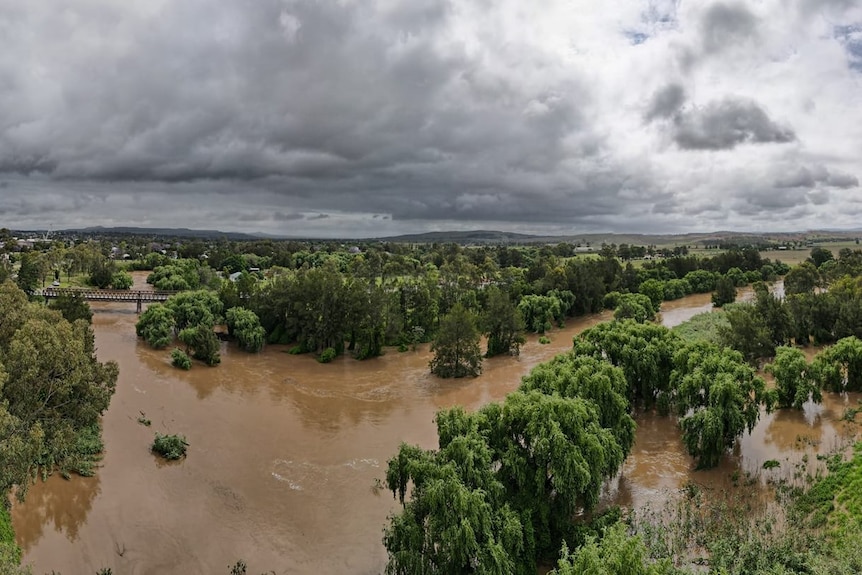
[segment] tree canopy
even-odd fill
[[[480,336],[475,324],[475,317],[462,304],[457,303],[442,320],[439,332],[432,345],[432,350],[435,354],[430,363],[431,372],[441,377],[454,377],[475,376],[481,373],[481,366],[482,358],[479,344]]]

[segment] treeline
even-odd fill
[[[433,264],[409,274],[379,276],[370,269],[343,272],[334,264],[281,272],[269,281],[255,283],[244,276],[224,293],[224,299],[242,303],[258,315],[270,342],[296,343],[298,352],[349,351],[360,360],[381,354],[384,346],[406,347],[435,339],[443,319],[458,302],[472,314],[480,328],[489,338],[503,337],[481,318],[486,317],[497,292],[488,288],[492,286],[510,300],[515,316],[508,324],[523,323],[528,331],[542,333],[569,318],[617,307],[617,297],[609,294],[640,293],[649,296],[654,313],[662,301],[715,290],[720,279],[726,277],[736,286],[760,280],[774,280],[787,266],[762,260],[757,250],[739,250],[710,258],[680,257],[649,263],[638,269],[630,265],[623,267],[616,258],[561,259],[551,254],[539,258],[528,267],[480,267],[461,257],[445,260],[439,268]],[[489,348],[490,354],[509,352],[511,346],[502,345]]]
[[[835,259],[830,252],[815,248],[810,260],[792,268],[784,277],[784,298],[773,295],[763,283],[754,283],[755,301],[726,306],[723,312],[699,318],[699,336],[736,349],[750,362],[754,364],[775,356],[777,347],[792,345],[802,346],[831,344],[849,336],[862,337],[862,251],[843,249]]]
[[[466,250],[454,244],[430,252],[427,264],[399,255],[383,265],[379,253],[315,253],[316,261],[305,261],[299,269],[272,268],[264,270],[215,274],[209,263],[194,259],[171,259],[159,254],[150,256],[140,266],[155,264],[147,280],[160,290],[217,290],[222,309],[213,311],[213,317],[222,318],[222,310],[241,308],[256,315],[269,343],[292,344],[291,353],[315,353],[322,362],[347,352],[359,360],[381,355],[386,346],[395,346],[402,350],[441,338],[452,342],[453,321],[445,321],[457,304],[459,322],[470,324],[453,347],[469,346],[470,358],[435,371],[440,374],[474,375],[480,371],[481,352],[472,351],[479,334],[487,336],[486,356],[517,352],[525,331],[542,334],[569,318],[616,308],[618,318],[652,320],[663,301],[679,298],[691,293],[708,293],[726,284],[735,298],[735,287],[755,281],[772,280],[788,270],[782,263],[763,260],[756,249],[729,251],[710,258],[683,256],[645,263],[641,268],[622,264],[616,257],[562,258],[552,249],[481,248]],[[164,347],[186,327],[172,326],[168,311],[156,306],[142,318],[138,333],[155,347]],[[497,262],[514,260],[516,252],[520,259],[532,254],[525,267],[500,267]],[[204,334],[201,330],[196,340],[203,341]],[[234,253],[237,262],[246,256]],[[245,346],[254,352],[259,346]]]
[[[13,488],[17,497],[23,499],[37,472],[47,475],[57,470],[64,475],[71,473],[91,475],[102,451],[100,416],[107,409],[115,388],[118,370],[114,362],[100,363],[95,357],[94,338],[87,316],[74,302],[64,301],[51,309],[40,303],[29,303],[27,295],[11,282],[0,284],[0,416],[0,492],[4,496],[0,508],[0,572],[17,574],[20,552],[15,545],[8,518],[8,494]]]

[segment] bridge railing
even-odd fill
[[[60,297],[65,295],[70,296],[78,295],[84,299],[99,300],[128,301],[163,301],[180,292],[173,291],[155,290],[117,290],[86,288],[52,288],[44,288],[35,290],[33,295],[39,295],[43,297],[50,298]]]

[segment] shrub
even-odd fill
[[[185,352],[178,348],[174,348],[171,354],[172,364],[174,366],[182,369],[187,370],[191,369],[192,365],[191,359],[189,357]]]
[[[319,363],[328,363],[335,359],[337,355],[337,351],[334,348],[330,347],[323,350],[318,359]]]
[[[253,311],[240,307],[232,307],[226,313],[226,318],[229,334],[237,339],[240,349],[253,353],[259,352],[262,348],[265,340],[265,330],[260,324],[259,318]]]
[[[194,358],[203,361],[210,366],[214,366],[220,364],[220,344],[217,337],[210,327],[202,324],[182,330],[179,335],[179,339],[190,349]]]
[[[169,460],[177,460],[186,456],[186,450],[189,445],[184,436],[178,435],[163,435],[157,432],[153,443],[151,449],[155,453]]]
[[[111,279],[111,288],[119,290],[127,290],[131,288],[133,284],[133,279],[131,275],[127,272],[123,271],[119,271],[114,273]]]
[[[549,344],[552,342],[551,341],[548,337],[544,336],[541,336],[538,341],[541,344]]]
[[[305,353],[305,351],[301,345],[296,345],[287,350],[287,353],[293,355],[297,355]]]

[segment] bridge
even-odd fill
[[[142,313],[142,303],[164,302],[178,292],[171,291],[127,290],[118,290],[78,288],[61,288],[49,287],[35,290],[33,294],[49,299],[65,296],[72,297],[76,295],[81,298],[88,301],[123,302],[136,302],[136,313]]]

